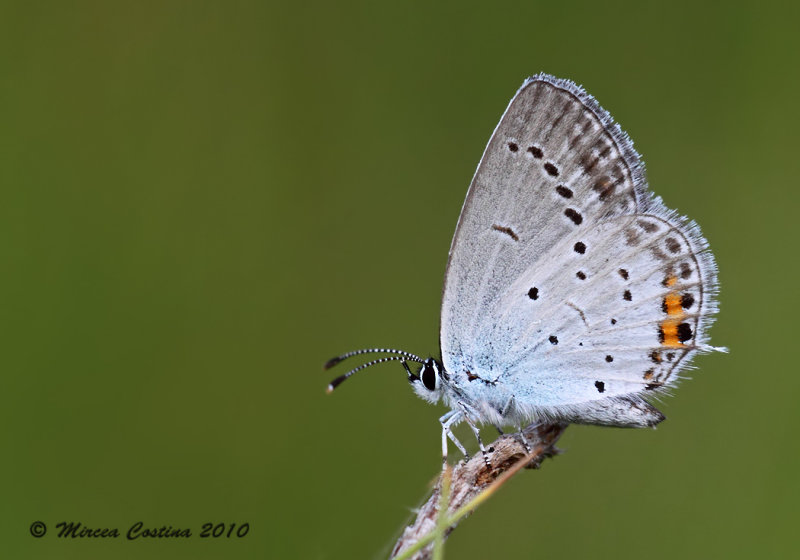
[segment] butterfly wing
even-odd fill
[[[713,300],[716,284],[714,262],[697,227],[670,211],[647,191],[641,160],[627,137],[591,96],[570,81],[539,75],[526,81],[512,100],[488,144],[468,192],[451,247],[444,288],[441,321],[442,361],[460,395],[471,398],[473,408],[500,410],[513,396],[514,412],[519,417],[548,416],[581,420],[581,410],[593,421],[593,403],[634,396],[669,385],[694,351],[705,348],[705,330],[716,307]]]

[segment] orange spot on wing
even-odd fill
[[[670,316],[682,315],[683,314],[681,298],[676,292],[670,292],[665,296],[664,302],[666,309],[667,314]]]
[[[683,346],[678,337],[678,321],[670,319],[667,319],[661,323],[661,332],[663,336],[663,340],[662,345],[670,347],[679,347]]]
[[[683,345],[679,337],[678,327],[682,319],[685,315],[682,305],[682,297],[675,291],[670,291],[665,296],[663,302],[662,310],[667,314],[668,318],[662,321],[660,325],[660,329],[661,341],[664,346],[671,347],[682,347]],[[676,275],[670,274],[664,281],[665,287],[672,287],[676,285],[678,281]]]

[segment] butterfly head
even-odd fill
[[[374,359],[354,368],[333,380],[328,386],[328,392],[332,391],[343,382],[357,372],[375,365],[392,361],[400,361],[405,369],[409,381],[417,394],[422,398],[432,403],[436,403],[441,398],[449,377],[439,361],[431,357],[424,359],[414,354],[401,350],[377,348],[370,348],[350,352],[333,358],[324,365],[325,369],[331,368],[343,361],[354,356],[373,353],[382,353],[391,355]],[[419,370],[414,374],[407,362],[415,362],[420,364]]]
[[[442,395],[443,387],[448,376],[440,362],[430,356],[422,362],[418,374],[413,374],[405,362],[403,362],[408,374],[408,379],[416,393],[423,399],[432,403],[438,402]]]

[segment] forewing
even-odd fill
[[[491,341],[481,340],[476,335],[483,322],[497,314],[498,299],[526,268],[557,265],[542,260],[554,245],[580,227],[597,223],[606,217],[635,213],[639,194],[636,185],[642,181],[639,160],[623,133],[613,126],[610,118],[589,95],[569,81],[540,75],[526,81],[512,100],[488,144],[469,189],[451,247],[444,287],[441,320],[441,347],[445,369],[458,372],[473,357],[480,355],[491,364]]]

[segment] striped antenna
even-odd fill
[[[400,355],[398,356],[393,356],[385,357],[373,360],[355,368],[340,376],[331,381],[326,390],[329,393],[333,391],[339,385],[355,373],[374,365],[386,362],[395,361],[402,361],[406,366],[406,370],[412,375],[406,364],[409,359],[420,363],[424,363],[424,361],[412,355]]]
[[[378,348],[371,348],[352,351],[339,356],[334,357],[326,362],[323,368],[325,370],[330,369],[346,359],[358,355],[370,353],[388,353],[406,357],[412,361],[423,363],[423,359],[411,353],[402,350]]]

